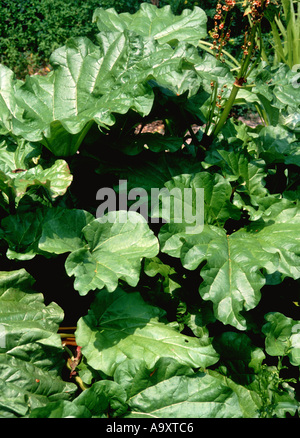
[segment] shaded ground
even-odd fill
[[[165,128],[164,124],[162,120],[158,120],[146,125],[143,128],[142,125],[137,126],[136,130],[135,131],[136,134],[141,133],[159,133],[163,135],[165,132]],[[237,119],[238,120],[253,128],[261,124],[262,124],[261,121],[260,117],[256,114],[250,113],[246,115],[248,116],[239,116],[231,115]],[[197,133],[200,128],[199,126],[195,125],[192,126],[194,133]]]

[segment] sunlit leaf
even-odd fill
[[[71,383],[65,382],[60,377],[63,364],[61,337],[57,334],[58,327],[63,318],[63,311],[55,302],[45,306],[43,294],[34,292],[32,288],[34,280],[25,270],[7,272],[0,272],[0,326],[1,330],[0,345],[0,417],[14,417],[25,416],[32,408],[44,406],[51,401],[68,400],[76,390],[76,386]]]
[[[130,358],[142,358],[150,368],[161,357],[169,357],[174,358],[182,364],[197,367],[206,367],[216,362],[218,358],[209,340],[202,341],[196,338],[183,335],[164,320],[164,311],[158,307],[152,306],[143,301],[138,292],[128,294],[119,288],[111,294],[104,290],[98,293],[88,315],[79,320],[76,335],[76,339],[90,366],[111,376],[117,365]]]

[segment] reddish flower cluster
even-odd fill
[[[214,17],[214,28],[211,35],[214,40],[210,49],[216,52],[215,56],[223,62],[224,62],[222,50],[230,38],[230,26],[231,22],[228,18],[228,13],[236,4],[236,0],[224,0],[225,4],[221,4],[222,0],[218,0]],[[245,0],[243,5],[245,8],[245,15],[249,15],[253,25],[254,25],[260,22],[263,16],[265,8],[269,5],[271,0]],[[258,46],[251,47],[253,43],[249,39],[249,35],[247,31],[245,31],[244,43],[242,47],[244,56],[249,55],[249,50],[256,49]]]
[[[217,98],[218,102],[216,102],[216,106],[219,108],[223,107],[222,106],[221,102],[223,97],[222,94],[224,93],[224,89],[228,87],[227,86],[225,83],[221,89],[220,94],[217,95]]]
[[[247,14],[251,13],[250,14],[251,18],[254,24],[255,23],[260,22],[264,14],[264,9],[268,7],[270,3],[270,0],[248,0],[250,5],[249,6],[248,11],[244,13]]]
[[[225,0],[227,6],[231,8],[235,6],[236,2],[235,0]]]
[[[222,5],[219,1],[216,7],[216,12],[214,16],[214,29],[212,35],[213,40],[213,44],[210,48],[216,51],[216,57],[223,61],[222,58],[223,56],[222,49],[226,44],[230,38],[230,29],[225,30],[226,28],[226,20],[228,11],[232,9],[235,6],[236,2],[235,0],[225,0],[226,5]]]
[[[257,25],[262,19],[264,14],[264,10],[267,8],[270,3],[270,0],[247,0],[248,4],[248,6],[245,11],[244,15],[249,15],[250,19],[252,23],[252,26]],[[249,49],[253,49],[252,48],[253,43],[247,38],[249,37],[248,32],[245,32],[244,44],[243,44],[242,48],[244,56],[247,56],[249,53]],[[253,47],[254,50],[258,49],[258,45]],[[254,54],[254,51],[252,51],[252,54]]]

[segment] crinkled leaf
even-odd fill
[[[258,303],[260,299],[260,289],[264,285],[265,281],[258,267],[254,268],[257,264],[257,260],[262,259],[263,263],[267,263],[269,259],[268,255],[263,253],[259,246],[251,247],[252,240],[249,238],[246,244],[244,235],[240,238],[234,239],[235,235],[227,236],[224,230],[217,230],[210,228],[207,233],[205,229],[199,236],[198,243],[190,248],[185,244],[181,256],[184,266],[188,268],[196,268],[199,264],[205,260],[206,264],[201,270],[201,277],[205,280],[201,283],[199,291],[203,299],[210,300],[214,303],[214,313],[217,318],[225,324],[230,324],[237,327],[241,330],[246,329],[245,320],[239,313],[243,310],[249,310],[255,307]],[[221,236],[219,231],[222,231]]]
[[[243,151],[237,151],[234,146],[229,150],[225,150],[221,147],[211,152],[211,156],[204,164],[215,165],[221,168],[222,174],[228,181],[231,181],[234,187],[233,204],[238,207],[248,211],[251,220],[255,220],[259,219],[263,211],[261,203],[269,193],[265,185],[265,179],[267,175],[265,161],[261,159],[253,159]]]
[[[22,115],[22,110],[18,108],[14,95],[19,86],[23,83],[15,80],[14,73],[7,67],[1,64],[0,67],[0,102],[1,124],[2,126],[1,133],[5,134],[11,130],[11,120],[14,114],[19,113],[20,118]]]
[[[73,251],[84,246],[85,242],[82,233],[82,229],[95,218],[91,214],[83,210],[56,208],[42,208],[38,209],[34,212],[26,212],[8,216],[2,220],[2,227],[4,231],[4,237],[10,246],[7,252],[8,258],[25,259],[29,259],[40,253],[45,255],[56,254],[60,254]]]
[[[41,146],[34,145],[22,139],[14,140],[7,136],[0,144],[0,163],[1,189],[7,196],[7,202],[13,202],[17,205],[20,200],[24,195],[32,186],[45,188],[48,195],[52,200],[64,194],[67,190],[71,183],[73,178],[67,163],[63,160],[56,160],[53,165],[47,168],[43,168],[38,162],[41,151]]]
[[[30,414],[28,418],[91,418],[91,413],[85,406],[77,405],[73,402],[64,400],[63,401],[53,402],[48,403],[46,406],[38,408],[33,409]]]
[[[284,62],[274,66],[266,66],[265,63],[260,63],[253,71],[247,80],[252,80],[255,85],[250,91],[245,88],[241,89],[239,93],[238,99],[244,99],[244,102],[250,102],[258,104],[264,112],[264,117],[273,128],[276,128],[283,114],[288,113],[293,113],[298,111],[300,102],[300,89],[294,85],[297,83],[297,72],[290,69]]]
[[[257,145],[259,155],[268,163],[278,162],[288,164],[294,164],[300,166],[299,141],[295,133],[290,131],[283,126],[279,125],[279,126],[266,127],[262,128],[258,136],[255,141]]]
[[[232,181],[236,181],[235,190],[240,193],[246,193],[252,197],[262,197],[269,193],[268,192],[265,186],[264,179],[267,175],[265,168],[265,164],[263,160],[252,160],[245,154],[232,151],[219,150],[218,153],[221,157],[221,164],[223,168],[223,176]]]
[[[138,187],[144,188],[150,196],[152,188],[163,188],[165,183],[175,176],[185,173],[199,172],[202,168],[199,161],[190,156],[186,156],[179,151],[173,154],[167,153],[160,153],[153,156],[147,154],[143,161],[140,160],[133,165],[129,163],[126,168],[121,170],[120,177],[127,180],[127,190]]]
[[[207,172],[200,172],[194,175],[188,174],[179,175],[172,178],[172,180],[165,183],[166,191],[162,196],[162,200],[152,209],[152,217],[161,217],[168,222],[193,225],[214,224],[222,227],[229,217],[238,219],[240,215],[240,210],[230,202],[232,191],[231,184],[218,174],[213,175]],[[171,208],[164,209],[164,198],[173,200],[170,203]],[[202,196],[200,190],[204,191]],[[201,218],[199,217],[202,209]]]
[[[130,108],[144,116],[150,112],[155,96],[147,80],[154,78],[163,85],[171,83],[175,86],[173,76],[169,77],[170,72],[182,70],[183,57],[187,49],[184,43],[173,49],[169,44],[158,44],[157,41],[127,32],[122,33],[110,32],[99,34],[97,46],[86,38],[71,38],[66,45],[56,50],[50,57],[54,70],[45,77],[39,75],[28,77],[24,84],[14,81],[6,67],[0,66],[0,77],[5,78],[0,83],[1,105],[3,109],[1,120],[6,129],[30,141],[40,141],[57,156],[73,155],[76,151],[94,121],[101,126],[109,126],[115,123],[114,113],[125,114]]]
[[[261,349],[254,346],[248,336],[243,333],[226,332],[214,339],[214,345],[221,358],[220,362],[226,371],[222,368],[223,373],[235,381],[243,385],[250,384],[254,377],[260,370],[262,363],[265,358],[265,355]]]
[[[33,258],[37,254],[48,256],[70,252],[65,265],[68,276],[75,275],[75,289],[83,295],[97,288],[101,289],[105,286],[111,291],[117,287],[119,278],[126,281],[134,287],[139,279],[142,257],[155,257],[158,252],[158,241],[142,216],[135,212],[110,212],[104,217],[96,219],[89,213],[82,210],[71,210],[58,207],[37,209],[35,213],[27,212],[8,216],[2,220],[3,236],[9,245],[7,257],[26,260]]]
[[[91,387],[82,392],[76,399],[71,402],[69,401],[63,401],[50,403],[44,407],[34,409],[31,413],[29,418],[103,418],[121,416],[127,409],[126,399],[127,399],[125,390],[116,382],[107,380],[103,380],[94,383]]]
[[[198,75],[203,81],[204,90],[211,94],[211,81],[215,82],[221,88],[224,84],[228,85],[230,83],[234,82],[232,74],[229,67],[225,64],[218,60],[214,55],[207,53],[206,52],[203,58],[200,62],[197,59],[191,60]],[[225,89],[224,92],[224,98],[229,91]]]
[[[8,216],[2,220],[1,225],[4,232],[3,236],[9,246],[6,255],[9,258],[13,259],[28,260],[33,258],[39,251],[38,244],[41,234],[44,217],[44,213],[43,209],[37,209],[35,213],[31,212],[26,212]]]
[[[3,172],[12,176],[13,172],[18,172],[18,169],[25,169],[27,170],[36,165],[39,159],[41,152],[42,147],[41,145],[28,142],[21,138],[14,139],[9,136],[0,137],[0,168]]]
[[[134,286],[138,283],[141,265],[141,261],[143,257],[153,257],[157,255],[158,251],[158,241],[154,234],[150,229],[143,216],[135,212],[128,212],[123,210],[119,212],[110,212],[101,218],[95,220],[83,228],[82,232],[87,243],[85,247],[72,252],[68,257],[66,261],[66,271],[69,276],[75,276],[74,288],[83,296],[91,290],[100,289],[106,286],[109,291],[115,290],[118,284],[119,279],[126,281],[129,285]]]
[[[261,404],[259,409],[260,415],[258,416],[265,418],[286,418],[286,414],[295,415],[296,410],[299,409],[299,402],[296,397],[295,389],[279,375],[280,371],[276,366],[271,366],[263,365],[259,373],[255,377],[253,381],[249,386],[249,388],[254,395],[261,398]]]
[[[128,293],[118,288],[115,292],[109,293],[104,290],[98,293],[88,315],[79,320],[76,335],[77,343],[82,346],[82,352],[90,366],[97,370],[101,370],[108,375],[112,375],[118,364],[130,358],[142,358],[150,368],[161,357],[168,357],[175,358],[179,363],[195,367],[205,367],[217,362],[218,358],[209,340],[202,342],[198,339],[183,335],[174,328],[164,322],[164,310],[148,304],[143,300],[138,292]]]
[[[124,32],[127,29],[145,37],[151,37],[158,41],[160,44],[169,43],[177,41],[184,41],[190,44],[197,45],[200,39],[206,37],[206,24],[207,18],[205,12],[198,7],[194,7],[193,11],[186,9],[179,15],[174,15],[169,5],[159,8],[153,5],[146,3],[142,3],[138,11],[134,14],[125,13],[117,14],[113,8],[107,9],[99,8],[95,10],[93,17],[93,22],[95,20],[100,31]]]
[[[0,272],[0,326],[1,330],[0,345],[0,411],[2,417],[14,417],[23,416],[36,407],[43,406],[51,401],[68,400],[76,389],[75,385],[63,381],[60,376],[63,364],[61,339],[57,332],[58,327],[63,318],[62,310],[55,302],[45,306],[43,299],[43,294],[32,291],[33,278],[23,269],[18,271]]]
[[[12,357],[8,354],[2,354],[0,351],[0,386],[1,390],[0,403],[0,416],[9,418],[26,416],[31,410],[37,407],[46,406],[49,402],[63,400],[71,399],[77,388],[73,383],[63,381],[60,376],[60,371],[54,373],[49,369],[44,370],[42,363],[33,364],[28,362],[22,358]],[[44,348],[37,343],[36,344],[35,352],[40,348],[40,358],[46,358],[50,354],[56,354],[59,358],[63,350],[56,348],[56,352],[51,352],[51,346]],[[32,326],[30,330],[35,331]]]
[[[131,413],[125,414],[125,418],[137,418],[142,417],[157,418],[243,418],[239,397],[228,385],[224,378],[218,378],[205,373],[195,373],[187,367],[183,367],[167,359],[160,359],[151,367],[141,361],[126,361],[117,368],[115,378],[120,384],[125,383],[129,396],[128,403]]]
[[[214,312],[216,317],[225,324],[230,324],[242,330],[246,329],[246,322],[239,312],[254,308],[260,300],[260,290],[265,283],[265,279],[261,271],[264,267],[269,274],[277,271],[296,279],[300,276],[299,242],[300,214],[299,206],[282,200],[282,204],[278,203],[266,210],[264,214],[264,219],[256,224],[254,222],[248,229],[241,229],[230,235],[226,235],[225,230],[212,226],[204,225],[203,231],[198,234],[186,234],[184,224],[167,224],[162,227],[159,236],[162,251],[176,257],[180,257],[183,264],[187,269],[196,269],[202,262],[206,262],[201,271],[202,282],[199,291],[203,299],[210,300],[214,303]]]
[[[206,374],[202,373],[195,373],[189,366],[179,364],[177,360],[170,358],[160,358],[150,369],[142,359],[131,359],[124,362],[117,367],[114,376],[114,380],[124,387],[127,393],[129,407],[131,411],[124,417],[143,417],[206,418],[234,417],[253,418],[257,417],[260,401],[253,391],[249,391],[245,387],[236,384],[231,380],[215,372],[210,371]],[[232,410],[233,404],[237,410]],[[207,397],[204,395],[207,390]]]
[[[73,401],[76,406],[85,406],[91,413],[92,417],[102,417],[107,418],[108,413],[112,417],[120,416],[127,410],[127,406],[126,402],[127,398],[125,390],[116,382],[107,380],[103,380],[95,383],[88,389],[83,392]]]
[[[22,196],[31,185],[45,186],[50,195],[53,199],[64,194],[71,183],[73,178],[70,172],[68,164],[63,160],[56,160],[56,162],[49,168],[44,169],[39,165],[26,171],[17,173],[12,183],[15,188],[17,197]]]
[[[94,220],[94,216],[86,211],[77,209],[63,209],[58,207],[56,208],[49,209],[45,215],[38,245],[39,250],[51,253],[60,254],[73,251],[84,246],[85,242],[83,236],[82,231],[84,227]]]
[[[267,353],[273,356],[288,356],[292,365],[299,366],[300,364],[300,320],[296,321],[278,312],[271,312],[264,316],[267,322],[263,327],[262,330],[266,337],[265,343]]]
[[[158,257],[155,257],[151,259],[146,258],[144,262],[144,273],[150,277],[154,277],[158,275],[162,282],[163,291],[167,293],[172,294],[174,290],[181,288],[179,281],[181,281],[177,277],[175,269],[168,265],[162,263]]]
[[[280,63],[279,65],[272,68],[270,72],[272,79],[270,82],[270,86],[273,92],[273,105],[281,110],[285,109],[289,109],[293,112],[298,111],[300,102],[300,91],[299,87],[295,86],[297,83],[298,74],[294,69],[290,69],[286,64]]]

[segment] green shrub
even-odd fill
[[[100,6],[106,9],[113,7],[118,13],[125,12],[133,13],[138,10],[142,0],[26,0],[16,1],[2,0],[0,8],[0,62],[13,70],[18,77],[22,78],[47,64],[51,53],[66,42],[70,37],[85,36],[93,40],[98,28],[92,21],[93,11]],[[193,0],[162,0],[158,6],[170,4],[174,13],[181,13],[184,8],[190,8],[201,3]],[[216,0],[210,0],[200,7],[212,7]]]
[[[97,27],[92,21],[93,14],[96,8],[101,7],[105,9],[113,8],[119,13],[125,12],[134,13],[139,9],[142,0],[24,0],[16,1],[2,0],[0,8],[0,62],[13,70],[19,78],[24,78],[27,73],[31,74],[47,65],[51,54],[55,49],[65,44],[67,39],[78,36],[86,36],[94,42]],[[217,0],[156,0],[159,8],[170,4],[173,13],[179,15],[185,9],[191,9],[195,6],[199,6],[206,12],[208,19],[208,29],[212,29],[214,25],[214,17]],[[235,57],[235,48],[243,43],[238,40],[241,23],[239,10],[243,6],[239,6],[232,12],[231,43],[228,48]],[[248,21],[245,16],[243,25]],[[148,4],[155,1],[147,0]]]
[[[40,64],[47,62],[50,55],[54,49],[65,43],[66,39],[72,36],[88,35],[90,38],[94,33],[95,27],[92,23],[92,18],[93,10],[100,5],[98,0],[90,0],[87,2],[80,0],[47,0],[35,1],[23,0],[17,2],[5,1],[1,2],[0,27],[1,31],[0,36],[0,50],[1,56],[0,61],[14,70],[16,74],[22,77],[28,70],[31,65]]]

